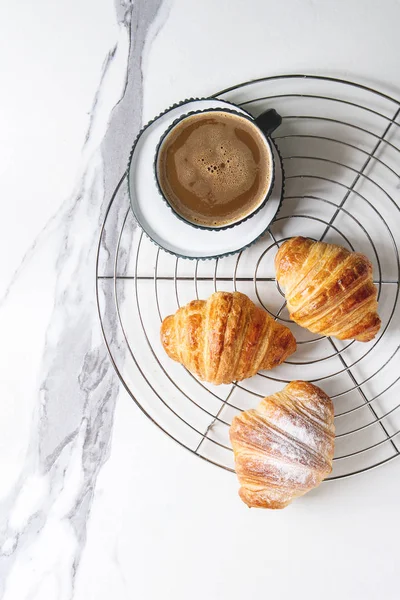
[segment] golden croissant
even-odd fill
[[[277,509],[286,507],[293,499],[303,495],[320,484],[332,469],[335,431],[333,402],[318,386],[302,381],[292,381],[281,391],[263,399],[257,408],[246,411],[234,418],[230,430],[230,436],[235,458],[235,468],[241,487],[238,494],[249,507],[256,507]]]
[[[377,310],[377,290],[372,278],[372,266],[367,257],[362,254],[349,251],[341,246],[314,241],[301,237],[295,237],[285,242],[280,248],[275,258],[276,278],[284,289],[290,316],[297,324],[314,332],[343,339],[353,339],[364,342],[372,340],[378,331],[381,323]]]
[[[161,342],[169,357],[181,363],[190,371],[195,374],[202,380],[218,385],[223,383],[227,384],[253,376],[260,370],[271,369],[281,363],[296,350],[296,341],[289,329],[278,323],[265,311],[258,307],[245,295],[241,293],[216,292],[206,300],[195,300],[182,307],[175,314],[165,318],[161,327]]]

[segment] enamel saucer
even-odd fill
[[[208,230],[195,227],[178,218],[165,202],[158,189],[154,172],[154,160],[159,142],[165,132],[177,118],[189,112],[211,108],[227,108],[227,105],[248,116],[248,112],[222,100],[210,98],[186,101],[169,109],[147,124],[140,132],[134,143],[129,160],[127,173],[129,194],[132,210],[137,221],[147,236],[157,245],[166,251],[179,257],[191,259],[207,259],[218,258],[239,252],[254,243],[267,229],[279,210],[282,201],[283,189],[283,169],[280,155],[273,141],[271,139],[275,166],[275,177],[272,191],[264,207],[254,215],[231,228],[223,230]]]

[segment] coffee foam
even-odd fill
[[[255,175],[255,169],[254,160],[248,147],[242,141],[228,139],[224,136],[223,125],[215,125],[211,124],[193,132],[184,147],[178,150],[175,155],[176,165],[180,172],[180,180],[185,187],[190,188],[196,193],[197,187],[199,193],[207,193],[208,201],[212,204],[218,202],[225,203],[246,192],[251,188]],[[195,185],[201,182],[201,186]]]
[[[270,183],[270,172],[269,155],[265,143],[257,127],[248,120],[225,112],[196,114],[186,119],[175,128],[165,144],[164,157],[164,177],[161,177],[161,185],[171,204],[184,217],[201,224],[218,225],[237,220],[255,209],[265,196]]]

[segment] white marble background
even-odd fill
[[[280,598],[398,599],[399,595],[398,558],[399,542],[398,496],[400,492],[399,463],[395,461],[369,474],[325,486],[282,512],[247,511],[237,498],[235,478],[185,453],[148,422],[121,389],[103,348],[95,310],[93,261],[99,226],[111,190],[123,171],[133,137],[141,124],[180,98],[207,94],[245,79],[284,72],[311,72],[342,76],[377,85],[399,97],[400,4],[394,0],[324,0],[288,0],[282,3],[269,0],[116,0],[22,1],[0,5],[0,183],[2,214],[0,221],[0,331],[2,336],[0,390],[0,598],[7,600],[199,599]]]

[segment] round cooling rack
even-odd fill
[[[96,265],[97,304],[104,339],[112,362],[124,387],[145,414],[173,439],[196,455],[225,469],[233,471],[233,455],[229,441],[229,426],[234,415],[257,404],[261,398],[281,389],[290,380],[302,379],[314,382],[330,395],[335,405],[336,445],[332,480],[363,472],[389,461],[400,454],[400,365],[399,339],[400,221],[400,101],[374,89],[349,81],[319,76],[286,75],[245,82],[214,95],[244,108],[255,116],[269,108],[276,108],[284,120],[273,136],[282,157],[285,174],[284,198],[278,215],[264,235],[248,248],[235,255],[215,260],[187,260],[172,256],[154,245],[139,228],[130,209],[125,174],[121,179],[109,203],[101,229]],[[216,290],[241,291],[267,310],[274,318],[290,327],[298,342],[298,351],[277,368],[232,385],[213,386],[200,381],[166,356],[159,339],[160,321],[194,298],[206,298]],[[295,235],[336,243],[367,255],[373,263],[382,327],[375,339],[368,343],[338,340],[310,333],[290,321],[282,292],[275,280],[273,263],[276,252],[282,242]]]

